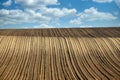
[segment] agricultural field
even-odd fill
[[[68,28],[54,29],[49,29],[1,29],[0,32],[0,80],[81,80],[88,80],[86,79],[93,80],[101,80],[99,79],[108,80],[108,79],[115,80],[120,80],[120,28]]]

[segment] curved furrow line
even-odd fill
[[[21,30],[23,29],[15,30],[0,30],[0,80],[119,80],[120,78],[120,28],[88,28],[78,29],[80,28],[72,29],[66,29],[60,28],[62,29],[29,29]]]
[[[86,77],[91,78],[90,74],[87,72],[86,68],[83,63],[82,61],[79,63],[81,63],[80,67],[77,61],[74,53],[75,53],[73,49],[69,39],[66,40],[66,41],[69,51],[71,59],[71,61],[74,67],[75,71],[77,74],[76,75],[80,76],[78,77],[82,76],[83,79],[87,79],[88,78]],[[84,60],[82,58],[81,56],[81,60],[82,60]]]
[[[14,70],[15,72],[13,76],[13,79],[19,79],[19,78],[21,75],[20,76],[21,72],[20,74],[21,70],[21,66],[23,62],[22,60],[24,60],[23,57],[23,56],[22,57],[21,54],[22,56],[24,53],[21,52],[22,53],[18,53],[20,54],[17,56],[16,55],[16,59],[14,63],[16,66],[17,67],[13,69],[16,69]],[[29,49],[26,51],[25,52],[26,55],[24,55],[25,58],[26,58],[25,62],[26,61],[25,64],[24,69],[23,67],[23,71],[27,72],[25,71],[27,70],[26,67],[27,63],[26,62],[28,62],[28,60],[30,49]],[[22,46],[18,46],[18,51],[15,53],[19,52],[20,52],[20,51]],[[27,43],[26,46],[27,47],[31,44],[29,43]],[[19,43],[19,45],[23,43],[21,43],[17,42]],[[21,56],[21,57],[20,57],[18,56]],[[30,40],[30,39],[29,38],[29,40]]]
[[[46,60],[45,62],[46,57],[45,48],[45,37],[42,37],[42,42],[41,40],[43,49],[41,50],[42,56],[41,69],[41,74],[40,72],[41,76],[40,74],[40,80],[45,80],[45,66]]]
[[[21,37],[19,38],[23,40],[21,42],[20,40],[19,47],[19,56],[17,57],[18,61],[15,61],[14,64],[17,65],[15,70],[15,68],[13,68],[13,72],[15,72],[13,76],[13,80],[14,78],[19,80],[19,79],[23,77],[22,73],[23,75],[23,71],[27,71],[23,68],[26,68],[26,62],[28,62],[28,59],[29,55],[25,48],[27,47],[27,43],[26,46],[24,46],[22,45],[26,43],[26,37]],[[28,48],[28,50],[29,50],[29,49]],[[24,52],[23,53],[23,51],[24,51]],[[28,57],[27,58],[27,56],[28,56]],[[9,78],[9,77],[8,76],[8,78]]]
[[[88,72],[94,77],[92,78],[96,78],[95,75],[95,74],[92,70],[90,66],[91,65],[88,61],[89,56],[88,58],[87,54],[91,51],[87,50],[88,45],[87,47],[87,45],[84,41],[86,40],[82,39],[81,38],[82,43],[80,42],[83,52],[84,62],[82,59],[83,63],[84,64],[85,64],[88,70]],[[86,63],[87,64],[84,63],[85,61]],[[88,66],[89,67],[87,67],[87,66]],[[92,74],[92,72],[93,72],[93,73]],[[88,77],[88,79],[89,79],[89,78]],[[98,77],[98,79],[99,79],[99,78]]]
[[[104,68],[104,65],[102,65],[104,63],[103,60],[101,59],[101,56],[102,56],[100,53],[103,53],[99,51],[99,46],[97,44],[95,44],[95,41],[91,45],[95,45],[93,46],[92,50],[89,51],[94,51],[92,59],[94,60],[94,64],[96,64],[97,68],[99,69],[101,73],[104,75],[104,77],[106,77],[108,79],[110,77],[111,78],[111,75],[106,71],[106,69]],[[82,43],[82,42],[81,42]],[[94,43],[94,44],[93,44]],[[92,47],[92,46],[91,47]],[[102,63],[102,64],[101,63]]]
[[[3,43],[0,45],[4,45],[0,48],[0,50],[1,48],[0,53],[2,53],[0,60],[0,67],[3,66],[3,61],[5,63],[7,56],[8,58],[8,53],[10,49],[9,45],[10,47],[11,45],[11,43],[10,44],[9,41],[11,42],[11,41],[10,37],[8,38],[1,42]],[[8,40],[8,43],[5,42],[7,42]]]
[[[106,46],[103,46],[106,43],[102,44],[100,42],[98,39],[97,41],[95,40],[99,50],[101,52],[97,54],[95,54],[99,56],[98,60],[99,59],[99,61],[101,63],[101,65],[107,73],[110,78],[110,79],[113,78],[114,76],[113,76],[114,73],[113,73],[113,71],[110,69],[110,67],[107,67],[109,64],[108,61],[107,61],[105,56],[107,53],[104,50],[103,48]],[[99,42],[98,42],[99,41]],[[102,53],[102,54],[101,53]],[[108,56],[107,57],[108,57]],[[97,57],[96,57],[97,58]]]
[[[82,52],[83,56],[85,56],[84,59],[86,63],[86,66],[88,66],[88,71],[90,75],[95,79],[96,77],[97,79],[101,79],[98,77],[98,75],[95,74],[94,70],[90,67],[92,63],[89,61],[89,56],[85,54],[84,54],[84,52]],[[74,40],[75,41],[75,44],[71,46],[75,46],[76,45],[76,47],[77,49],[79,51],[80,48],[78,48],[79,46],[77,44],[79,44],[79,41]],[[78,57],[79,59],[78,60],[76,55],[76,58],[78,62],[80,58],[79,58],[81,56],[81,52],[78,54],[79,57]],[[85,47],[89,45],[87,43],[86,46],[84,46],[85,48],[86,48],[86,51],[87,51],[87,48]],[[76,49],[73,47],[74,50]],[[72,43],[72,42],[71,42]],[[89,53],[89,52],[88,53]],[[89,61],[89,62],[88,62]]]
[[[111,53],[111,51],[113,49],[109,50],[109,49],[106,43],[106,41],[104,45],[100,45],[106,47],[103,49],[102,50],[104,50],[104,57],[105,57],[104,62],[107,62],[109,66],[109,68],[111,68],[111,69],[116,69],[115,66],[114,66],[115,64],[113,64],[115,62],[111,60],[110,56],[112,55],[110,53]],[[114,56],[112,56],[112,59],[114,59]],[[106,51],[106,50],[108,50]],[[104,41],[104,40],[103,40]],[[102,41],[101,41],[102,42]],[[106,48],[106,49],[105,49]],[[109,51],[110,51],[110,52]]]
[[[55,41],[59,43],[56,44],[58,45],[53,47],[56,47],[55,51],[57,60],[56,64],[57,63],[58,72],[60,80],[65,80],[66,78],[64,73],[65,73],[64,69],[62,68],[64,68],[62,64],[63,63],[61,59],[63,56],[63,52],[64,54],[62,47],[64,46],[62,45],[61,47],[61,44],[60,39],[55,39]],[[51,38],[51,40],[52,40],[52,39]]]
[[[120,58],[119,60],[120,57],[118,56],[120,52],[120,42],[116,39],[110,39],[112,38],[109,39],[110,41],[111,46],[109,47],[113,48],[112,52],[113,51],[112,55],[113,54],[115,58],[114,57],[115,61],[115,62],[120,63]],[[120,67],[120,64],[116,64],[119,65]],[[111,57],[111,59],[112,59],[112,58]]]
[[[10,42],[12,41],[11,37],[6,37],[7,35],[13,33],[10,31],[9,30],[6,34],[6,36],[3,36],[3,41],[2,39],[1,45],[2,45],[4,46],[0,46],[0,52],[4,54],[0,54],[1,55],[0,62],[0,67],[4,61],[4,59],[6,59],[8,51],[9,53],[10,47],[8,47],[12,45],[11,44]]]
[[[68,65],[66,61],[66,57],[63,51],[63,53],[61,53],[61,56],[62,56],[62,61],[61,62],[62,62],[62,67],[63,67],[63,70],[65,75],[65,79],[70,79],[71,80],[70,72],[69,71]],[[55,46],[55,50],[59,50],[59,49],[57,49],[58,44],[57,44],[59,41],[58,39],[55,38],[55,42],[56,44],[55,44],[56,46]],[[59,74],[58,73],[60,72],[58,72],[58,67],[57,68],[58,79],[60,79]],[[56,53],[56,57],[58,53]],[[56,61],[57,61],[57,58],[56,58]],[[56,64],[56,65],[58,65]],[[57,63],[57,62],[56,62]]]
[[[19,46],[19,50],[20,54],[19,52],[20,57],[18,57],[18,62],[14,62],[17,63],[18,63],[18,65],[16,69],[16,76],[12,78],[15,79],[13,78],[20,80],[18,79],[23,79],[24,74],[22,73],[27,72],[25,71],[29,69],[27,67],[26,69],[28,62],[29,64],[29,58],[30,56],[29,51],[30,53],[30,49],[29,47],[26,51],[25,48],[29,46],[30,46],[30,44],[26,44],[26,46],[24,46],[22,45],[26,43],[26,37],[19,37],[23,40],[19,42],[21,43],[19,43],[20,45]],[[29,39],[30,41],[32,40],[30,39]]]
[[[87,63],[89,67],[89,70],[91,71],[89,71],[92,76],[94,76],[95,79],[100,79],[102,78],[98,76],[100,75],[96,74],[99,73],[100,74],[98,70],[95,70],[96,68],[90,58],[91,52],[89,48],[90,47],[91,47],[89,44],[91,41],[89,42],[90,41],[86,41],[88,42],[87,44],[83,42],[85,45],[86,50],[88,53],[87,54],[83,52]],[[77,45],[77,44],[76,43],[76,45]],[[97,71],[97,72],[96,73],[96,71]]]
[[[65,56],[66,62],[68,66],[67,66],[69,71],[71,71],[69,73],[72,80],[77,79],[79,79],[78,75],[75,73],[73,66],[71,62],[70,53],[68,52],[68,48],[66,42],[65,44],[65,39],[63,38],[60,40],[62,49],[62,53],[64,53],[63,56]]]
[[[13,64],[14,58],[13,56],[16,54],[14,53],[16,44],[15,45],[16,39],[17,38],[14,38],[10,40],[12,41],[11,44],[10,49],[8,53],[11,53],[8,55],[9,56],[4,59],[7,61],[3,61],[5,62],[1,65],[6,65],[2,68],[4,68],[2,73],[1,74],[2,76],[0,77],[4,77],[2,79],[4,80],[7,76],[8,75],[10,74],[5,72],[6,71],[10,72],[11,68],[11,65],[9,68],[9,66],[12,62]]]
[[[45,44],[46,56],[46,61],[45,68],[46,66],[45,71],[45,80],[51,80],[51,76],[50,73],[51,75],[50,71],[51,73],[50,66],[50,55],[49,50],[50,52],[49,46],[50,48],[50,41],[49,43],[50,39],[46,37],[45,40]]]
[[[97,55],[95,54],[97,49],[95,49],[96,46],[92,44],[94,43],[94,40],[90,39],[88,41],[90,42],[88,44],[89,44],[89,48],[88,48],[89,54],[88,55],[90,59],[89,60],[88,62],[90,62],[91,61],[90,65],[91,65],[91,68],[93,68],[94,71],[95,71],[95,72],[101,79],[107,79],[106,75],[101,71],[100,66],[99,66],[100,64],[96,60],[95,56]],[[98,51],[97,51],[98,52]],[[99,54],[99,53],[98,54]],[[86,54],[87,55],[87,54]],[[93,65],[92,65],[93,64]]]
[[[40,63],[41,59],[41,55],[40,50],[42,49],[39,44],[41,44],[40,38],[42,38],[37,36],[39,36],[38,30],[37,33],[36,31],[37,37],[35,37],[34,41],[35,39],[34,49],[36,52],[36,60],[34,64],[35,64],[34,67],[34,72],[32,80],[37,80],[41,79],[37,76],[40,76],[40,71],[41,65],[40,67],[41,61]]]
[[[112,66],[116,67],[116,68],[120,67],[120,62],[118,62],[118,61],[114,55],[114,53],[113,55],[115,47],[113,43],[112,45],[109,44],[114,42],[108,42],[108,40],[105,41],[107,42],[105,42],[107,47],[108,47],[109,50],[105,52],[110,53],[108,54],[106,54],[106,55],[108,59],[111,63]],[[116,51],[117,51],[117,50],[116,49]],[[110,52],[108,52],[108,51],[109,51]],[[119,69],[117,69],[117,70],[118,70]]]

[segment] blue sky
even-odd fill
[[[71,28],[80,27],[78,28],[87,27],[120,27],[120,0],[0,0],[0,26],[1,30],[3,28]]]

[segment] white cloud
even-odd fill
[[[81,20],[75,19],[69,21],[71,22],[69,23],[74,24],[82,24]]]
[[[120,0],[115,0],[115,2],[120,9]]]
[[[91,28],[95,26],[85,25],[81,25],[80,28]]]
[[[0,10],[0,23],[4,25],[5,24],[11,24],[26,23],[46,23],[53,22],[55,20],[59,20],[59,18],[67,16],[72,16],[76,14],[77,10],[75,9],[61,8],[63,9],[57,8],[48,8],[47,5],[57,5],[59,4],[58,0],[15,0],[15,3],[18,4],[19,4],[24,7],[24,10],[16,9],[11,10],[3,9]],[[10,0],[6,2],[8,5],[8,2],[12,1]],[[3,3],[4,5],[6,4],[4,3]]]
[[[104,3],[108,2],[109,3],[113,1],[114,0],[94,0],[92,1],[100,3]]]
[[[10,6],[12,4],[12,0],[9,0],[5,2],[1,5],[8,7],[6,6]]]
[[[32,28],[56,28],[54,26],[46,24],[41,24],[39,25],[33,26],[23,27],[21,27],[25,29]]]
[[[45,7],[41,9],[41,12],[45,15],[47,15],[53,17],[58,17],[56,18],[67,16],[75,15],[77,11],[76,9],[72,9],[62,8],[63,9],[55,8],[49,8]]]
[[[110,13],[104,12],[102,12],[98,11],[97,8],[92,7],[88,9],[86,9],[81,13],[78,15],[78,18],[71,20],[70,23],[74,24],[78,24],[79,23],[80,24],[85,21],[90,21],[103,20],[114,20],[118,18],[114,16]]]
[[[104,3],[109,3],[114,1],[119,8],[120,8],[120,0],[92,0],[93,2]]]
[[[37,23],[35,22],[40,23],[41,23],[45,21],[49,21],[51,19],[48,17],[44,16],[40,13],[38,13],[32,10],[25,10],[23,13],[23,11],[18,9],[14,10],[10,10],[2,9],[0,11],[0,24],[10,24],[25,23]]]
[[[49,8],[46,6],[51,5],[57,5],[59,4],[58,0],[15,0],[16,5],[17,4],[20,4],[22,7],[23,5],[24,11],[19,9],[12,10],[2,9],[0,11],[0,24],[10,24],[27,23],[37,23],[41,24],[42,25],[36,26],[34,26],[34,28],[45,27],[54,27],[52,26],[46,25],[52,22],[54,22],[58,20],[62,17],[67,17],[65,16],[70,17],[68,16],[76,17],[76,14],[77,16],[77,18],[70,21],[70,23],[75,24],[81,24],[85,22],[86,21],[104,20],[113,20],[117,18],[118,17],[113,16],[111,13],[101,12],[96,9],[97,8],[92,7],[88,9],[85,9],[85,10],[77,15],[77,11],[77,10],[73,8],[74,9],[62,8]],[[111,0],[92,0],[94,1],[102,3],[109,2],[113,1]],[[2,4],[3,5],[10,6],[12,2],[13,1],[9,0],[8,1]],[[118,4],[119,6],[120,0],[116,0],[116,4]],[[83,0],[86,1],[88,0]],[[43,24],[40,23],[45,23]]]
[[[40,8],[43,6],[50,5],[55,5],[59,4],[58,1],[59,0],[15,0],[15,3],[20,4],[24,7],[27,8],[39,9]]]
[[[38,26],[34,26],[33,28],[54,28],[54,26],[45,24],[42,24]]]
[[[65,8],[61,9],[57,8],[45,8],[44,10],[38,11],[30,9],[25,9],[24,11],[17,9],[13,10],[1,9],[0,12],[0,24],[11,24],[26,23],[48,23],[52,21],[54,21],[55,18],[58,18],[59,20],[60,17],[69,16],[75,15],[77,11],[74,9],[69,9]]]

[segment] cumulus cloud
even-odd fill
[[[109,3],[114,1],[119,8],[120,8],[120,0],[92,0],[93,2],[104,3]]]
[[[12,4],[12,0],[9,0],[5,2],[1,5],[8,7],[6,6],[10,6]]]
[[[17,4],[21,4],[21,5],[26,8],[30,8],[37,9],[43,7],[41,6],[51,5],[55,5],[59,4],[58,1],[59,0],[15,0],[16,5]]]
[[[45,15],[56,17],[61,17],[68,16],[75,15],[77,11],[76,9],[69,9],[65,8],[61,9],[57,8],[49,8],[45,7],[41,9],[41,12]]]
[[[54,26],[45,24],[42,24],[38,26],[34,26],[33,28],[54,28]]]
[[[0,12],[0,24],[10,24],[25,23],[35,23],[35,22],[39,23],[43,21],[48,21],[51,19],[48,17],[44,16],[40,13],[38,13],[32,10],[27,10],[23,11],[18,9],[14,10],[1,9]]]
[[[27,29],[30,28],[56,28],[54,26],[46,24],[41,24],[39,25],[34,26],[30,26],[26,27],[28,26],[25,27],[25,26],[21,28]]]
[[[109,3],[113,1],[114,0],[93,0],[94,2],[103,3],[109,2]]]
[[[74,24],[82,24],[81,20],[79,19],[74,19],[69,21],[71,22],[69,23]]]
[[[120,9],[120,0],[115,0],[115,2]]]
[[[61,17],[74,15],[77,11],[74,9],[69,9],[65,8],[61,9],[57,8],[49,8],[45,7],[43,8],[39,11],[34,10],[30,9],[25,9],[24,11],[17,9],[13,10],[1,9],[0,12],[0,23],[3,24],[11,24],[26,23],[35,23],[50,22],[48,21],[55,19],[53,18],[57,18],[59,19]]]
[[[70,21],[70,23],[75,24],[80,24],[85,21],[90,21],[103,20],[114,20],[118,18],[114,16],[110,13],[104,12],[102,12],[98,11],[97,8],[92,7],[88,9],[85,9],[83,12],[79,14],[77,18]]]
[[[58,18],[66,16],[71,16],[75,14],[76,14],[77,11],[74,9],[69,9],[65,8],[61,9],[57,8],[46,8],[42,11],[43,10],[39,11],[41,12],[30,9],[26,9],[23,11],[19,9],[12,10],[2,9],[0,11],[0,23],[3,24],[11,24],[26,23],[37,23],[48,22],[55,19],[56,18],[60,19]]]
[[[55,22],[55,20],[59,20],[59,18],[68,16],[66,17],[72,16],[72,18],[77,16],[77,18],[70,20],[70,23],[75,24],[81,24],[85,22],[83,21],[87,21],[104,20],[113,20],[117,18],[118,17],[116,17],[110,13],[102,12],[98,11],[96,8],[92,7],[88,9],[86,9],[82,12],[77,15],[77,10],[74,8],[70,9],[66,8],[62,7],[64,8],[58,8],[48,7],[48,5],[56,5],[61,4],[57,1],[59,0],[14,0],[16,5],[17,4],[18,4],[22,6],[24,10],[18,9],[10,10],[4,9],[0,9],[0,24],[4,25],[5,24],[10,24],[27,23],[38,23],[42,25],[34,26],[33,27],[35,28],[44,27],[42,28],[47,27],[54,27],[52,26],[46,25],[49,24],[51,22]],[[114,0],[92,0],[95,2],[103,3],[107,2],[111,2]],[[9,0],[4,3],[1,4],[5,6],[10,6],[12,4],[12,0]],[[119,7],[120,5],[120,0],[115,0],[116,3]],[[89,1],[87,0],[82,0],[85,1]],[[41,24],[44,23],[46,24]]]
[[[95,26],[87,25],[81,25],[80,28],[91,28]]]
[[[15,0],[15,3],[18,4],[19,4],[24,7],[24,10],[18,9],[9,10],[5,9],[1,9],[0,12],[0,22],[2,25],[7,24],[11,24],[26,23],[38,23],[47,22],[51,22],[52,20],[54,21],[55,19],[59,19],[61,17],[67,16],[71,16],[76,14],[77,10],[75,9],[61,8],[63,9],[57,8],[48,8],[47,5],[57,5],[59,3],[58,0]],[[10,5],[11,5],[12,1],[10,0],[9,0],[6,2],[2,4],[7,6]]]

